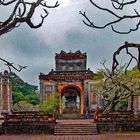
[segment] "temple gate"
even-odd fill
[[[49,96],[54,96],[52,95],[59,91],[59,96],[60,104],[59,113],[62,114],[77,113],[82,114],[93,109],[95,109],[99,101],[99,95],[97,95],[96,101],[94,104],[93,100],[96,100],[92,98],[93,94],[93,92],[91,86],[94,81],[93,82],[94,73],[88,68],[87,70],[86,65],[87,61],[87,57],[86,53],[81,53],[81,51],[71,52],[72,51],[68,52],[62,51],[58,54],[56,52],[55,59],[55,70],[52,69],[48,74],[46,74],[40,73],[39,77],[40,81],[40,97],[41,103],[45,102]]]

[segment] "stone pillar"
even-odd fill
[[[84,87],[84,96],[83,94],[84,98],[84,111],[86,112],[88,109],[89,104],[88,101],[88,84],[89,83],[85,82]]]
[[[9,86],[10,98],[10,111],[12,114],[13,106],[13,101],[12,88],[12,83],[9,79]]]
[[[97,102],[97,97],[96,93],[93,93],[92,96],[92,104],[96,104]]]
[[[97,103],[99,107],[100,110],[103,110],[104,108],[104,98],[102,94],[98,94],[97,97]]]
[[[133,98],[133,106],[134,110],[138,110],[138,96],[133,96],[134,100]]]
[[[7,98],[8,100],[7,109],[10,114],[11,111],[11,100],[10,87],[10,82],[8,78],[7,80]]]
[[[54,98],[55,91],[56,93],[55,88],[55,84],[53,82],[52,87],[52,92]]]
[[[82,92],[81,97],[81,107],[80,114],[82,115],[84,112],[84,96]]]
[[[59,101],[60,103],[59,108],[59,112],[61,116],[62,113],[62,95],[60,94]]]
[[[43,103],[43,85],[40,81],[40,102]]]
[[[87,91],[88,95],[88,99],[87,97],[88,103],[88,110],[92,109],[91,108],[91,87],[89,86],[91,86],[89,82],[88,84],[88,91],[87,89],[88,93]]]
[[[140,115],[140,103],[139,99],[140,101],[140,96],[136,95],[134,95],[133,98],[133,106],[134,114],[136,115]]]
[[[101,93],[101,110],[104,110],[104,105],[105,107],[104,101],[104,97]]]
[[[127,101],[127,102],[128,103],[127,110],[131,110],[131,97],[129,97]]]
[[[140,94],[138,97],[138,111],[140,111]]]
[[[42,91],[43,95],[42,93],[43,100],[43,103],[46,102],[47,98],[46,93],[46,85],[43,85],[43,89]]]
[[[7,71],[5,71],[3,75],[2,73],[0,76],[0,112],[3,113],[10,113],[12,109],[12,88],[11,83],[9,77],[9,75]]]

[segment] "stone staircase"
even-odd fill
[[[97,127],[95,123],[93,123],[93,120],[58,120],[56,126],[55,124],[54,134],[57,135],[93,135],[98,134],[97,129]]]
[[[82,119],[82,118],[81,114],[75,114],[71,113],[73,114],[65,114],[59,115],[59,120],[76,120],[74,119],[78,120],[76,119]]]

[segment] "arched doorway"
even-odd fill
[[[80,90],[77,88],[73,86],[68,86],[64,88],[64,90],[63,88],[61,93],[62,107],[62,108],[63,111],[61,112],[69,114],[70,113],[80,113],[81,103],[81,97]]]

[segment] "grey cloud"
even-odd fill
[[[46,19],[44,25],[40,28],[36,30],[31,30],[26,25],[22,25],[18,28],[9,33],[8,33],[0,38],[0,56],[5,58],[12,62],[15,62],[15,64],[28,65],[28,68],[20,73],[18,73],[24,80],[33,84],[39,84],[38,78],[39,72],[48,73],[55,66],[54,61],[55,53],[59,53],[61,50],[70,51],[68,50],[75,51],[80,49],[83,52],[87,52],[88,58],[88,66],[94,71],[101,67],[100,63],[101,59],[106,59],[110,67],[112,60],[112,54],[119,46],[123,45],[125,41],[133,42],[135,43],[139,43],[139,31],[133,33],[129,35],[118,35],[112,32],[110,28],[106,28],[105,30],[100,30],[89,28],[82,23],[83,16],[79,15],[79,10],[88,10],[89,15],[94,16],[95,21],[98,17],[98,22],[103,22],[104,16],[99,14],[95,9],[89,2],[89,0],[84,0],[81,2],[72,0],[73,5],[63,9],[62,10],[58,9],[51,11],[49,16]]]

